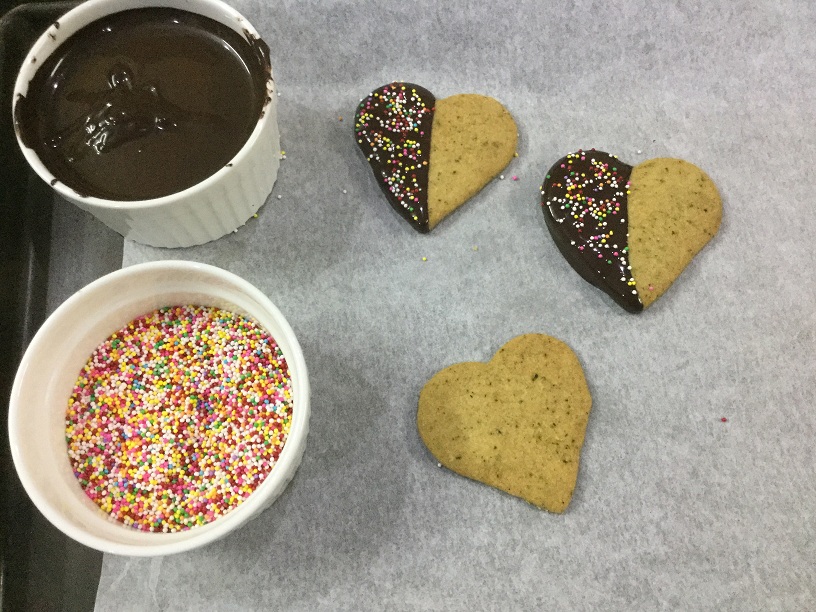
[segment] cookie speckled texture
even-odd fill
[[[417,421],[419,433],[426,446],[442,465],[461,475],[484,483],[521,498],[538,507],[557,513],[563,512],[570,503],[577,480],[580,456],[592,401],[582,368],[575,353],[563,342],[543,334],[526,334],[512,339],[501,348],[488,363],[469,362],[452,365],[433,376],[420,393]]]
[[[698,167],[681,159],[655,158],[644,162],[634,167],[631,174],[628,202],[629,216],[629,258],[641,301],[646,308],[663,294],[697,254],[719,230],[722,216],[722,204],[717,188],[708,176]]]
[[[508,110],[495,99],[477,94],[459,94],[436,101],[430,152],[428,197],[429,229],[433,229],[439,222],[477,193],[506,167],[512,159],[517,147],[517,127]]]

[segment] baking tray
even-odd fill
[[[25,55],[35,40],[50,24],[77,3],[73,2],[46,2],[17,5],[6,2],[0,6],[0,106],[6,112],[0,112],[0,285],[2,325],[0,329],[0,385],[0,471],[2,476],[0,500],[0,611],[50,610],[87,610],[93,608],[102,560],[102,554],[75,543],[44,520],[26,495],[13,467],[8,440],[8,401],[15,371],[25,348],[48,313],[50,266],[53,238],[60,233],[53,231],[54,197],[51,189],[30,171],[15,142],[10,109],[14,80]]]

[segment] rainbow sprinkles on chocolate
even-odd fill
[[[549,171],[542,187],[543,204],[547,225],[559,249],[567,260],[585,279],[603,290],[628,311],[635,312],[642,310],[628,258],[627,197],[632,166],[623,163],[614,156],[598,151],[579,151],[560,159]]]
[[[428,166],[435,99],[434,95],[426,89],[416,84],[395,82],[381,87],[362,100],[359,105],[355,117],[355,134],[358,144],[374,170],[379,185],[392,207],[417,230],[424,233],[429,231],[428,202],[428,189],[429,175]]]

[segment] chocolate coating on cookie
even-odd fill
[[[543,210],[548,228],[557,246],[570,265],[587,281],[603,290],[628,312],[640,312],[644,308],[636,288],[628,256],[628,229],[627,196],[632,167],[607,153],[593,150],[585,151],[580,150],[561,159],[552,166],[541,188]]]
[[[428,209],[428,160],[430,156],[431,131],[436,100],[432,93],[417,84],[394,82],[379,88],[360,102],[355,117],[355,134],[358,144],[374,171],[378,183],[392,207],[418,231],[424,233],[429,232]]]

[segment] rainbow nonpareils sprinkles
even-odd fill
[[[587,151],[580,150],[559,160],[551,167],[541,188],[543,210],[548,228],[563,256],[582,277],[605,292],[624,308],[632,312],[640,312],[643,307],[638,295],[628,256],[627,198],[632,167],[610,154],[592,149]]]
[[[429,231],[428,206],[428,166],[435,99],[431,92],[416,84],[394,82],[379,88],[361,101],[356,112],[354,128],[358,145],[375,172],[378,183],[392,207],[417,230],[424,233]]]
[[[71,466],[84,491],[103,511],[127,525],[146,531],[171,532],[184,530],[213,521],[238,506],[264,481],[280,456],[291,427],[293,407],[292,386],[287,363],[274,339],[252,320],[234,313],[210,307],[170,306],[136,319],[112,335],[95,350],[78,377],[66,414],[66,439]]]

